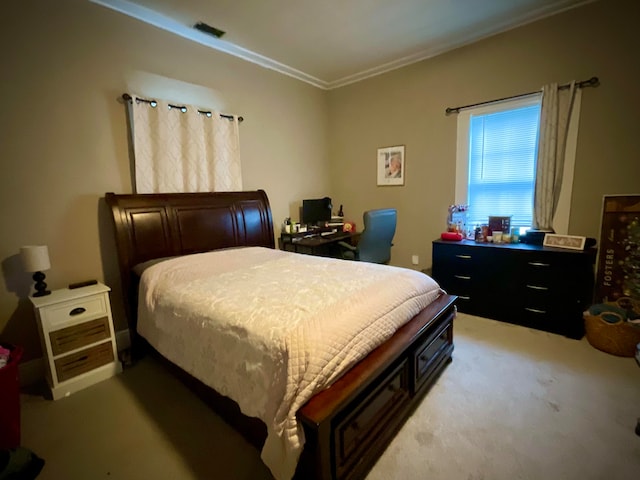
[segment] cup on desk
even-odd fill
[[[497,231],[492,233],[493,239],[493,243],[502,243],[503,239],[503,233],[501,232],[497,232]]]

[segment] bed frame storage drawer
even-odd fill
[[[90,348],[65,356],[55,360],[55,370],[59,383],[75,377],[83,373],[88,372],[96,368],[114,361],[113,349],[111,341],[109,341]]]
[[[49,336],[53,355],[56,356],[82,347],[94,343],[110,338],[109,318],[106,316],[91,321],[50,332]]]
[[[449,358],[453,349],[453,325],[450,321],[443,324],[437,332],[427,337],[423,343],[418,346],[412,356],[413,362],[413,392],[416,392],[424,386],[428,380],[433,379],[432,373],[439,365],[443,361]]]
[[[336,381],[331,387],[317,394],[298,411],[298,417],[302,422],[305,433],[305,445],[294,480],[348,480],[363,479],[406,420],[451,359],[453,344],[437,350],[435,362],[423,372],[422,387],[416,392],[414,360],[416,353],[429,346],[431,341],[439,337],[443,331],[452,332],[452,325],[456,312],[454,304],[456,297],[444,294],[422,311],[419,315],[399,329],[387,342],[377,348]]]
[[[364,400],[356,402],[356,409],[348,414],[346,418],[339,422],[334,431],[334,438],[336,465],[336,479],[349,478],[349,472],[361,456],[362,452],[368,449],[371,443],[385,431],[397,419],[395,414],[407,404],[410,398],[409,385],[409,362],[405,359],[399,366],[392,371],[382,383],[380,387],[368,395]]]

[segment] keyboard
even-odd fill
[[[342,234],[342,232],[333,231],[330,231],[326,232],[321,232],[320,235],[324,238],[331,238]]]

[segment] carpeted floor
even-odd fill
[[[633,432],[640,413],[640,369],[633,358],[619,358],[593,349],[584,338],[580,341],[460,313],[455,322],[454,359],[371,471],[367,480],[398,479],[524,480],[531,479],[593,480],[606,479],[635,480],[640,478],[640,437]],[[22,444],[47,461],[38,479],[198,479],[259,480],[272,478],[256,451],[152,358],[148,358],[114,378],[53,403],[34,392],[22,394]]]

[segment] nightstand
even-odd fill
[[[43,352],[45,357],[46,376],[54,400],[56,400],[115,375],[123,370],[118,358],[109,297],[110,288],[102,284],[98,284],[80,288],[55,290],[49,295],[41,297],[29,297],[35,309]]]

